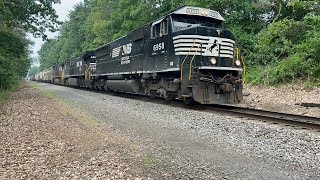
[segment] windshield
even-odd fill
[[[222,28],[223,26],[223,22],[219,20],[207,17],[190,15],[184,15],[178,14],[180,15],[174,14],[172,16],[174,31],[176,31],[194,26],[202,26],[218,28]]]

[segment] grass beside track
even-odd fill
[[[94,126],[98,124],[98,120],[95,119],[95,118],[88,115],[82,112],[79,108],[75,106],[75,104],[69,101],[65,101],[65,100],[60,98],[55,92],[50,90],[46,90],[42,89],[42,93],[46,96],[51,97],[49,98],[54,98],[59,107],[61,107],[56,111],[60,111],[78,120],[82,123],[87,126]],[[41,89],[42,87],[36,84],[31,83],[30,86],[36,88]]]
[[[58,102],[61,108],[60,109],[65,113],[78,120],[82,123],[87,126],[94,126],[98,124],[98,120],[95,118],[84,113],[79,109],[78,108],[71,105],[72,104],[65,101],[61,100],[58,101],[60,102]]]
[[[0,90],[0,104],[4,102],[8,99],[9,99],[10,95],[11,97],[12,91],[6,90]]]
[[[33,82],[30,82],[29,85],[34,88],[41,88],[41,86]]]
[[[13,92],[18,90],[26,85],[25,81],[21,81],[18,85],[13,88],[14,89],[8,90],[0,89],[0,105],[6,101],[10,98]],[[31,88],[32,87],[38,86],[35,84],[31,84]]]

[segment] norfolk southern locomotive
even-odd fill
[[[239,50],[235,45],[234,37],[230,31],[223,29],[224,18],[218,12],[202,8],[185,6],[172,11],[158,20],[129,33],[125,36],[102,46],[93,51],[86,52],[82,57],[68,59],[63,64],[59,64],[37,75],[36,79],[54,83],[95,89],[116,91],[149,95],[151,97],[160,96],[167,100],[171,100],[175,98],[181,99],[188,103],[192,101],[196,101],[202,104],[232,104],[240,102],[243,98],[242,93],[242,63],[240,59]]]

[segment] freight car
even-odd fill
[[[243,63],[240,58],[240,50],[236,47],[234,37],[230,31],[223,28],[224,19],[218,12],[207,9],[196,7],[184,6],[170,12],[159,19],[129,33],[125,36],[98,48],[93,52],[87,52],[81,57],[68,59],[62,64],[53,67],[54,75],[54,83],[91,88],[149,95],[151,97],[160,96],[167,100],[171,100],[175,98],[181,99],[188,103],[196,101],[202,104],[232,104],[240,102],[243,98],[242,91],[242,81]]]
[[[48,69],[46,69],[43,73],[43,77],[42,77],[44,82],[52,83],[53,81],[53,72],[52,67]]]

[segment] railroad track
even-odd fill
[[[206,110],[219,112],[236,116],[240,118],[248,118],[252,119],[253,118],[258,120],[262,120],[266,122],[269,121],[273,122],[275,124],[283,124],[287,126],[302,127],[300,128],[307,129],[313,129],[319,131],[320,131],[320,118],[316,117],[307,116],[291,114],[279,112],[267,111],[268,110],[253,109],[241,107],[234,106],[220,105],[205,105]]]
[[[141,95],[129,95],[125,93],[120,95],[127,98],[138,99],[142,101],[146,101],[161,104],[165,104],[170,106],[179,107],[187,109],[191,109],[201,111],[213,112],[217,112],[223,114],[230,115],[241,118],[247,118],[257,120],[261,120],[265,122],[271,122],[274,124],[282,124],[286,126],[296,127],[303,129],[310,129],[315,130],[320,132],[320,117],[315,117],[299,115],[271,111],[256,109],[247,108],[235,106],[227,105],[196,105],[192,106],[186,105],[180,101],[172,101],[168,102],[162,99],[158,99],[152,100],[145,96],[141,97]],[[118,93],[115,94],[119,95]]]
[[[149,97],[136,94],[123,93],[119,92],[111,92],[95,90],[90,90],[82,88],[76,88],[78,89],[96,92],[97,93],[102,93],[107,94],[113,96],[120,96],[126,98],[134,99],[147,102],[151,102],[159,104],[163,104],[175,107],[179,107],[187,109],[191,109],[195,110],[211,112],[217,112],[223,114],[235,116],[235,117],[259,120],[266,122],[272,122],[275,124],[284,124],[285,126],[289,126],[298,127],[304,129],[312,129],[316,130],[320,132],[320,118],[307,116],[290,114],[257,109],[253,109],[247,108],[228,105],[196,105],[192,106],[186,105],[180,101],[170,101],[168,102],[162,99],[155,99],[151,100]]]

